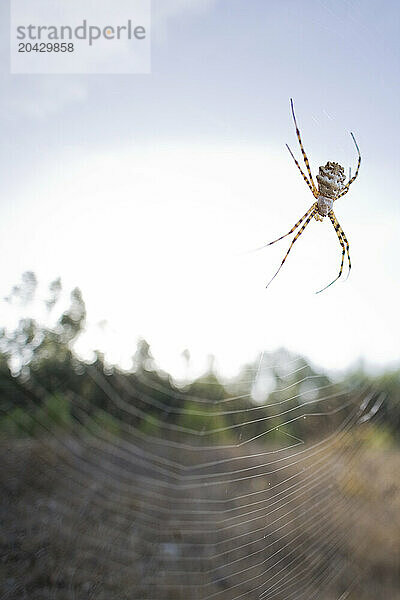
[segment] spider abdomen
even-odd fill
[[[327,162],[325,166],[321,166],[317,175],[318,189],[320,196],[325,198],[334,200],[343,188],[345,179],[344,170],[342,166],[334,162]]]

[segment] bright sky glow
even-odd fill
[[[24,270],[33,270],[43,284],[60,275],[66,288],[81,287],[88,311],[88,331],[77,349],[86,355],[91,347],[105,350],[110,361],[128,365],[138,336],[146,337],[159,364],[179,376],[183,374],[182,350],[190,348],[194,374],[203,368],[207,354],[214,353],[223,372],[229,375],[258,352],[283,346],[304,354],[328,370],[345,369],[362,357],[375,366],[398,361],[400,291],[398,286],[399,224],[396,166],[399,156],[399,118],[396,111],[398,55],[390,46],[395,3],[383,2],[387,9],[377,12],[377,2],[307,2],[299,4],[253,2],[244,15],[243,2],[229,2],[209,2],[161,2],[154,7],[153,74],[148,76],[36,77],[6,75],[8,57],[2,49],[4,90],[0,105],[4,140],[1,165],[0,248],[3,260],[0,294],[5,296]],[[294,96],[297,115],[313,171],[330,159],[354,170],[357,156],[348,130],[355,132],[363,157],[361,172],[350,193],[333,206],[349,240],[353,266],[351,276],[320,295],[313,294],[336,276],[342,252],[331,224],[312,221],[295,246],[282,271],[266,291],[265,286],[278,267],[290,242],[290,238],[256,253],[246,252],[287,232],[312,203],[312,197],[285,147],[286,141],[300,159],[290,111],[289,97]],[[391,71],[392,75],[383,91],[378,79]],[[327,23],[336,24],[334,38]]]

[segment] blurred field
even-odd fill
[[[263,353],[230,380],[222,382],[211,361],[207,374],[180,386],[156,364],[147,341],[139,339],[129,371],[107,363],[99,351],[90,363],[76,356],[73,345],[85,330],[86,310],[80,289],[72,290],[69,307],[52,314],[62,288],[59,279],[50,284],[44,308],[52,318],[42,323],[26,315],[10,330],[0,328],[1,569],[0,600],[377,600],[400,600],[400,494],[398,476],[400,469],[400,369],[374,376],[357,369],[339,381],[285,349]],[[29,271],[12,291],[9,302],[28,309],[38,281]]]
[[[226,466],[218,475],[217,468],[210,468],[211,479],[216,476],[219,483],[200,488],[173,484],[171,479],[148,470],[140,460],[124,456],[110,443],[94,444],[67,437],[51,442],[28,439],[3,441],[1,449],[1,598],[38,600],[57,599],[181,599],[192,600],[211,597],[226,600],[238,597],[256,600],[265,589],[267,598],[281,599],[303,597],[325,600],[353,600],[400,599],[399,567],[400,563],[400,450],[375,441],[367,426],[319,449],[317,460],[314,452],[305,448],[300,462],[293,462],[293,453],[280,456],[285,469],[271,470],[260,457],[247,458],[241,469],[251,468],[251,478],[229,482]],[[239,458],[239,449],[223,450],[228,462]],[[253,445],[251,451],[265,451],[265,447]],[[176,459],[165,450],[162,458]],[[143,445],[144,457],[152,449]]]

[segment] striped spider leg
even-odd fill
[[[341,264],[338,276],[330,283],[316,293],[320,293],[328,288],[340,278],[343,272],[344,260],[346,252],[347,250],[347,255],[349,268],[348,277],[350,273],[351,267],[351,263],[349,251],[349,244],[342,228],[337,220],[333,210],[331,210],[328,215],[336,232],[338,238],[341,246],[342,250]]]
[[[302,218],[294,227],[289,233],[276,240],[267,245],[270,245],[292,233],[299,223],[303,222],[305,216],[306,218],[302,226],[298,231],[294,237],[285,256],[284,257],[278,269],[272,278],[266,286],[267,288],[278,274],[286,260],[294,244],[311,220],[315,215],[317,210],[317,203],[314,203],[307,213]]]
[[[338,276],[329,284],[316,293],[320,293],[329,287],[341,277],[344,263],[345,251],[347,254],[349,269],[346,280],[349,276],[351,268],[351,261],[349,251],[349,244],[345,234],[337,219],[332,209],[328,215],[335,230],[342,248],[342,256],[341,265]],[[336,196],[335,201],[346,194],[349,190],[350,185],[354,182],[358,175],[361,163],[361,154],[357,143],[355,137],[351,131],[351,135],[358,153],[358,162],[355,174],[351,178],[351,170],[349,173],[349,180],[342,190]]]
[[[293,99],[290,99],[291,105],[291,109],[294,122],[296,130],[296,133],[305,165],[310,179],[310,183],[312,187],[312,189],[309,184],[309,186],[315,197],[318,198],[318,192],[313,179],[309,161],[303,146],[299,129],[297,123],[294,110]],[[304,178],[305,177],[296,160],[290,150],[289,146],[287,146],[302,174]]]
[[[283,235],[273,241],[263,245],[255,249],[254,251],[258,251],[271,245],[272,245],[288,236],[295,231],[302,222],[309,216],[310,212],[316,210],[317,206],[317,203],[314,203],[310,208],[296,223],[290,230],[290,231]]]
[[[358,154],[358,162],[356,170],[355,175],[352,177],[349,176],[349,180],[347,184],[346,184],[341,192],[339,192],[335,199],[336,200],[346,194],[349,190],[350,185],[354,182],[358,175],[361,163],[361,154],[357,143],[355,137],[351,131],[351,135],[357,150]]]
[[[304,161],[309,177],[309,179],[304,172],[287,143],[286,145],[292,157],[304,180],[315,198],[318,199],[318,191],[313,179],[311,170],[308,158],[304,149],[299,128],[298,127],[294,110],[293,100],[291,98],[291,109],[296,131],[296,133]],[[289,232],[266,245],[268,246],[273,244],[294,232],[300,224],[301,225],[305,219],[305,221],[303,225],[294,237],[290,246],[276,273],[266,286],[267,288],[279,272],[287,258],[294,243],[302,233],[313,217],[314,217],[318,220],[322,220],[318,213],[318,204],[316,201],[305,214],[292,228]]]
[[[285,145],[288,149],[294,161],[310,190],[313,194],[315,198],[318,198],[318,193],[313,182],[311,183],[307,177],[304,173],[295,157],[292,152],[288,144]]]

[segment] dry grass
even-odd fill
[[[70,439],[45,444],[35,440],[3,442],[0,472],[2,491],[1,511],[2,529],[1,598],[39,600],[124,599],[197,600],[211,596],[217,600],[258,599],[261,591],[269,589],[268,599],[301,598],[327,600],[400,600],[400,528],[400,450],[370,445],[365,437],[353,435],[314,452],[305,448],[300,461],[293,461],[293,454],[279,453],[278,470],[265,465],[265,458],[255,457],[238,462],[241,468],[252,468],[250,478],[242,479],[223,474],[240,460],[239,449],[223,450],[228,460],[214,477],[216,467],[208,468],[210,486],[190,487],[187,479],[175,479],[144,463],[138,453],[134,460],[110,445],[89,444]],[[162,458],[176,460],[176,456],[164,451]],[[148,457],[149,448],[142,448],[142,457]],[[196,452],[196,460],[210,460]],[[266,451],[258,445],[251,450]]]

